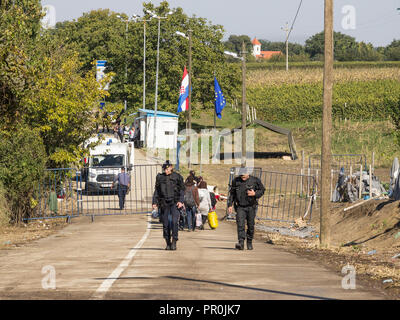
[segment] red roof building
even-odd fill
[[[256,39],[258,38],[254,38],[252,41],[253,47],[253,56],[254,56],[258,59],[267,59],[267,60],[271,58],[275,55],[282,55],[282,52],[280,51],[261,51],[261,43]]]

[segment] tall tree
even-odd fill
[[[400,40],[393,40],[391,44],[390,44],[386,47],[384,52],[385,54],[386,60],[393,61],[400,61]]]
[[[21,118],[25,110],[25,106],[21,104],[21,100],[26,93],[29,92],[30,87],[34,81],[33,76],[34,69],[29,56],[29,52],[34,45],[40,29],[40,20],[42,16],[41,8],[39,0],[4,0],[0,2],[0,13],[1,17],[0,22],[0,117],[2,120],[0,123],[0,129],[8,129],[23,120]]]
[[[221,25],[213,25],[204,18],[188,17],[181,8],[176,8],[173,13],[161,21],[159,60],[158,97],[159,110],[176,112],[179,94],[179,88],[184,67],[188,62],[188,40],[176,35],[176,31],[187,33],[189,29],[193,30],[192,36],[193,42],[193,68],[192,99],[194,112],[202,107],[212,108],[214,99],[213,86],[213,78],[214,72],[218,77],[227,99],[231,98],[239,92],[240,84],[240,77],[239,70],[236,65],[227,64],[223,53],[224,49],[222,41],[224,30]],[[76,21],[62,23],[57,25],[55,33],[77,48],[86,70],[95,59],[108,59],[108,71],[113,71],[115,75],[110,87],[110,96],[108,100],[113,102],[122,101],[127,97],[129,109],[135,110],[142,105],[143,89],[143,22],[130,21],[128,25],[127,41],[125,38],[126,25],[123,20],[129,18],[123,14],[119,14],[123,19],[117,18],[117,13],[106,10],[98,10],[85,14]],[[158,25],[158,19],[151,19],[146,26],[146,108],[153,108],[155,101],[156,68]],[[145,10],[150,10],[161,16],[165,16],[171,10],[167,1],[162,1],[158,7],[149,2],[143,4],[144,15],[147,20],[152,17]],[[127,64],[128,79],[125,78],[125,68]]]
[[[357,54],[357,50],[358,46],[356,41],[353,37],[343,34],[339,32],[334,32],[334,56],[335,60],[340,61],[351,61],[356,60]],[[324,33],[320,32],[307,39],[305,43],[305,51],[309,54],[312,59],[317,59],[324,55]]]

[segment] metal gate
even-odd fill
[[[25,218],[24,221],[31,220],[41,219],[64,218],[69,219],[80,215],[80,208],[78,204],[78,192],[80,180],[79,171],[71,168],[58,168],[56,169],[47,169],[35,188],[31,202],[33,212],[32,216]]]
[[[96,181],[95,186],[90,182],[89,177],[91,170],[97,168],[85,168],[81,177],[80,187],[78,191],[80,210],[80,214],[93,216],[106,215],[131,214],[136,213],[148,213],[152,211],[152,199],[154,190],[156,175],[161,172],[161,165],[157,164],[151,165],[136,165],[126,171],[131,177],[131,187],[125,197],[124,205],[122,210],[120,210],[118,188],[116,184],[111,189],[111,184],[116,176],[115,173],[107,173],[107,169],[116,169],[114,168],[102,168],[103,172],[92,179]]]
[[[298,174],[267,171],[260,170],[260,168],[254,168],[254,175],[260,179],[266,189],[264,195],[258,200],[257,219],[287,222],[293,222],[300,217],[311,220],[312,215],[313,205],[316,199],[316,181],[314,176]],[[232,168],[230,172],[229,185],[229,191],[233,180],[237,175],[237,169]]]
[[[23,220],[47,219],[56,218],[65,218],[69,219],[81,216],[90,216],[132,214],[147,213],[152,212],[152,199],[155,183],[156,175],[161,172],[161,165],[156,164],[154,165],[137,165],[126,169],[131,177],[131,187],[125,198],[124,208],[120,211],[118,188],[116,184],[111,189],[111,185],[114,180],[115,166],[112,174],[100,174],[93,178],[90,188],[88,174],[92,172],[89,167],[81,170],[70,168],[48,169],[45,171],[45,175],[40,181],[35,189],[34,196],[31,202],[34,208],[32,216]]]

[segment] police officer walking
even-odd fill
[[[181,175],[173,171],[173,166],[168,160],[162,165],[163,173],[158,174],[156,178],[155,189],[153,196],[153,209],[161,208],[161,212],[163,225],[163,236],[167,244],[166,250],[176,250],[176,243],[178,240],[178,226],[180,215],[178,209],[183,208],[185,186]],[[171,232],[172,234],[172,242],[171,239]]]
[[[228,212],[232,214],[232,206],[234,206],[236,213],[236,217],[238,237],[238,242],[235,247],[239,250],[244,250],[244,240],[247,239],[247,250],[253,250],[252,242],[254,235],[255,218],[258,204],[258,199],[261,198],[265,191],[265,188],[259,178],[250,175],[249,172],[250,172],[249,168],[240,168],[239,175],[232,182],[228,203]],[[246,220],[247,222],[247,233],[245,229]]]
[[[125,168],[123,166],[120,173],[116,176],[116,177],[112,184],[112,188],[114,188],[114,185],[117,181],[118,185],[118,191],[119,203],[120,211],[124,209],[125,202],[125,198],[128,192],[129,192],[131,179],[129,174],[125,172]]]

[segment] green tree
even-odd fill
[[[245,45],[246,51],[251,52],[253,51],[253,47],[252,42],[249,36],[245,35],[239,35],[241,36],[235,35],[231,35],[225,43],[224,41],[225,48],[230,51],[235,53],[240,54],[242,50],[242,44],[244,41]]]
[[[42,16],[40,2],[39,0],[4,0],[0,2],[0,96],[0,129],[7,129],[11,128],[21,121],[25,108],[21,103],[21,99],[27,93],[34,80],[33,76],[34,68],[29,56],[29,51],[33,48],[40,29],[40,20]]]
[[[5,196],[8,202],[8,206],[11,210],[11,218],[12,222],[19,222],[31,215],[33,210],[31,203],[38,186],[37,183],[43,175],[47,159],[42,140],[38,130],[24,126],[18,125],[14,131],[0,131],[0,182],[6,191]]]
[[[334,32],[334,56],[335,60],[340,61],[353,61],[357,59],[357,52],[358,46],[356,41],[353,37],[343,34],[339,32]],[[316,60],[320,59],[324,54],[324,32],[320,32],[307,39],[305,43],[305,51],[310,55],[311,59]]]
[[[356,60],[361,61],[379,61],[383,60],[384,56],[384,55],[374,48],[372,44],[370,43],[367,44],[363,42],[359,42],[358,44]]]
[[[400,61],[400,40],[393,40],[392,43],[385,48],[385,56],[386,60],[391,61]]]
[[[41,69],[36,75],[35,85],[29,94],[22,100],[27,109],[25,115],[25,121],[30,127],[38,129],[44,142],[46,151],[49,158],[49,167],[67,166],[79,161],[85,151],[82,146],[83,142],[91,136],[101,122],[100,102],[108,93],[100,88],[99,84],[94,76],[94,70],[81,73],[81,65],[77,53],[66,48],[43,37],[41,43],[37,47],[39,57],[43,47],[50,47],[50,54],[42,57]],[[110,74],[102,83],[109,81]]]
[[[194,112],[203,107],[212,107],[214,98],[213,87],[213,73],[217,75],[227,99],[232,98],[240,91],[240,74],[236,64],[228,64],[223,53],[225,49],[222,40],[224,31],[221,25],[213,25],[204,18],[188,17],[181,8],[175,8],[174,13],[161,21],[161,35],[159,57],[158,102],[159,110],[176,112],[179,94],[179,89],[184,66],[188,64],[188,41],[174,33],[178,31],[186,33],[189,29],[193,30],[192,64],[193,68],[192,99]],[[76,21],[62,23],[57,25],[54,34],[63,39],[67,43],[77,48],[85,69],[88,70],[93,60],[102,58],[108,61],[107,70],[115,73],[110,88],[110,95],[107,101],[116,102],[127,99],[130,112],[142,106],[143,88],[143,22],[129,21],[127,37],[125,33],[126,25],[123,20],[128,17],[124,14],[119,14],[124,19],[117,18],[117,13],[106,10],[97,10],[83,15]],[[154,108],[155,100],[156,65],[157,49],[158,19],[152,19],[146,26],[146,107]],[[143,13],[147,9],[156,13],[160,16],[165,16],[171,10],[167,1],[162,1],[158,7],[149,2],[143,4]],[[127,64],[128,78],[125,78],[125,68]],[[145,19],[150,19],[150,15],[145,14]]]

